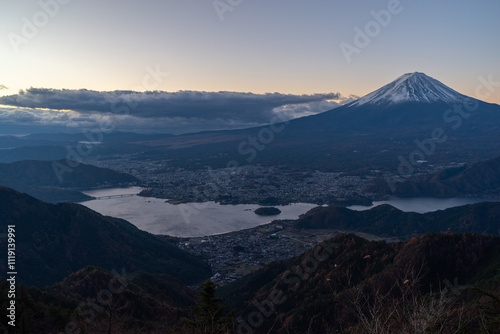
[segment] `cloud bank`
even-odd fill
[[[231,92],[200,92],[196,91],[164,92],[157,91],[151,92],[118,91],[104,92],[85,90],[60,90],[41,88],[30,88],[13,95],[0,97],[0,104],[11,107],[0,109],[0,123],[55,125],[72,129],[94,127],[104,120],[112,122],[115,128],[121,131],[178,133],[251,127],[270,123],[277,117],[284,120],[315,114],[334,108],[351,100],[336,93],[304,95],[298,95],[274,93],[262,94]]]

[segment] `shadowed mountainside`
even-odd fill
[[[406,238],[412,236],[435,232],[452,232],[461,233],[470,232],[496,235],[500,235],[500,203],[490,202],[486,202],[457,207],[421,214],[410,212],[404,212],[386,204],[364,211],[356,211],[341,207],[334,206],[314,208],[299,218],[296,223],[297,227],[303,229],[322,229],[326,228],[362,232],[383,236]]]
[[[414,180],[396,183],[394,194],[398,196],[431,196],[450,197],[464,195],[470,195],[500,197],[500,157],[484,161],[470,165],[442,170],[434,175],[422,176]]]
[[[372,333],[375,327],[383,333],[413,332],[414,326],[423,332],[455,332],[455,327],[463,326],[458,333],[479,332],[481,325],[479,299],[486,305],[487,299],[475,288],[482,288],[497,292],[500,287],[500,238],[470,234],[431,234],[412,239],[406,242],[388,243],[381,241],[368,241],[351,234],[341,234],[298,257],[287,261],[278,262],[259,270],[221,289],[229,307],[238,309],[240,333],[269,333]],[[438,331],[441,325],[445,331]]]
[[[133,225],[123,220],[103,216],[83,206],[69,203],[53,205],[42,202],[29,196],[4,187],[0,187],[0,223],[3,230],[7,231],[7,225],[15,225],[16,233],[16,254],[17,270],[20,274],[18,278],[19,282],[29,285],[42,286],[58,282],[71,273],[89,265],[95,265],[108,270],[125,268],[129,273],[140,270],[157,274],[167,274],[188,283],[194,283],[209,277],[211,273],[209,266],[199,258],[179,249],[173,244],[161,238],[140,230]],[[0,270],[6,272],[6,261],[0,264]],[[5,246],[6,239],[2,239],[1,244]]]

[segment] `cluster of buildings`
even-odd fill
[[[117,161],[106,161],[106,167],[131,174],[139,178],[145,187],[149,189],[148,196],[174,200],[182,202],[194,202],[215,201],[224,204],[260,204],[273,205],[293,203],[305,203],[328,204],[340,198],[349,198],[364,193],[364,188],[374,176],[356,176],[337,173],[292,171],[278,166],[266,167],[255,165],[242,166],[234,168],[211,169],[207,168],[194,171],[175,168],[169,168],[157,161],[130,161],[122,165]]]
[[[115,154],[109,156],[91,157],[85,162],[101,167],[105,167],[132,175],[141,180],[141,185],[149,190],[143,195],[159,198],[168,199],[178,203],[215,201],[224,204],[244,204],[283,205],[291,203],[340,204],[344,201],[362,201],[353,204],[370,205],[364,201],[375,196],[380,199],[380,194],[367,193],[367,187],[381,181],[385,184],[387,176],[379,170],[366,171],[366,175],[352,175],[336,172],[306,171],[291,170],[285,166],[273,166],[247,165],[230,168],[224,168],[214,169],[207,167],[195,170],[190,170],[170,166],[169,160],[149,160],[139,159],[133,154]],[[432,173],[448,167],[453,167],[458,164],[453,163],[448,165],[423,166],[414,172],[414,176]],[[401,181],[406,178],[397,175],[392,175],[393,181]]]
[[[181,239],[178,243],[178,247],[203,257],[210,265],[214,274],[211,279],[220,285],[229,283],[271,262],[295,257],[315,246],[318,242],[331,237],[330,233],[319,235],[293,229],[293,220],[283,220],[245,230],[220,235],[216,235],[197,238]]]

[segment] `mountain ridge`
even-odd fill
[[[500,222],[498,218],[500,214],[500,203],[494,202],[483,202],[422,214],[411,212],[404,212],[387,204],[382,205],[363,211],[356,211],[343,207],[333,206],[313,208],[295,222],[296,227],[302,229],[322,229],[326,228],[362,232],[380,236],[406,238],[427,233],[440,233],[444,232],[465,233],[479,233],[500,236]]]
[[[500,197],[500,157],[487,160],[464,166],[445,169],[433,174],[417,177],[414,179],[396,183],[393,194],[401,197],[422,196],[437,196],[442,197],[465,196],[475,196]]]
[[[92,197],[85,195],[78,190],[83,189],[88,189],[100,187],[106,187],[128,185],[137,183],[138,179],[130,175],[118,172],[108,169],[85,164],[81,164],[71,169],[71,172],[66,173],[62,176],[56,174],[54,167],[58,164],[65,167],[68,163],[64,160],[52,161],[24,160],[22,161],[7,163],[0,163],[0,185],[6,186],[21,192],[23,192],[43,201],[54,203],[71,201],[78,202],[92,199]]]

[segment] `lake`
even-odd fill
[[[402,211],[408,212],[425,213],[470,204],[488,201],[493,202],[500,202],[500,199],[465,198],[443,198],[421,197],[414,198],[405,198],[393,199],[385,201],[375,201],[372,206],[365,206],[357,205],[349,206],[348,208],[353,210],[360,211],[367,210],[382,204],[388,204]]]
[[[154,234],[163,234],[181,237],[198,237],[223,233],[245,229],[268,223],[277,219],[295,219],[318,205],[303,203],[296,203],[284,206],[278,206],[282,213],[275,216],[257,216],[253,211],[261,206],[252,204],[232,205],[221,205],[214,202],[190,203],[175,205],[166,203],[164,199],[136,196],[143,189],[139,187],[131,187],[127,188],[115,188],[84,191],[87,195],[95,197],[130,195],[126,197],[99,199],[80,203],[104,215],[125,219],[141,229]],[[361,211],[383,204],[388,204],[406,212],[424,213],[469,204],[487,201],[499,202],[499,199],[461,198],[441,198],[419,197],[417,198],[405,198],[374,202],[372,206],[364,206],[356,205],[348,207],[349,209]]]
[[[198,237],[223,233],[245,229],[268,223],[277,219],[295,219],[318,205],[313,204],[297,203],[284,206],[276,206],[283,212],[275,216],[259,216],[253,212],[260,205],[221,205],[214,202],[180,204],[176,205],[166,203],[164,199],[136,196],[142,189],[138,186],[128,188],[118,188],[83,191],[87,195],[95,197],[126,195],[133,195],[128,197],[92,200],[80,203],[104,215],[125,219],[141,229],[154,234],[164,234],[182,237]]]

